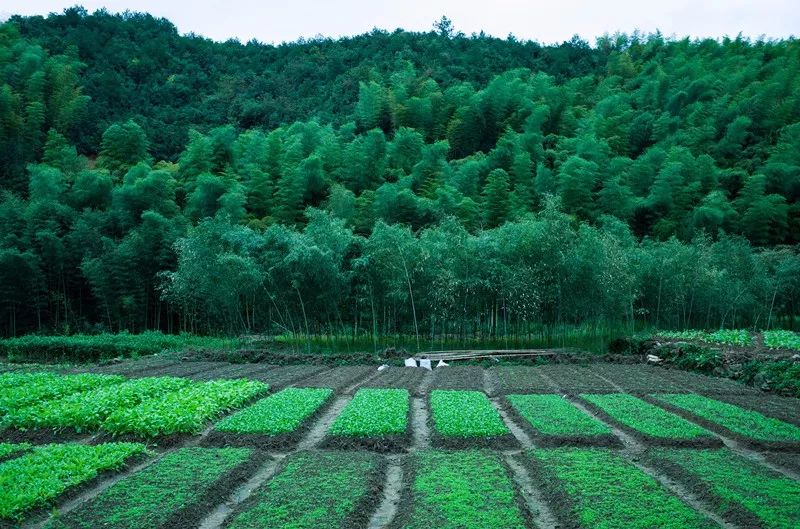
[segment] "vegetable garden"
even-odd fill
[[[800,404],[796,399],[735,394],[731,386],[699,393],[689,390],[705,377],[659,368],[605,364],[530,366],[463,367],[452,372],[390,367],[376,375],[374,368],[274,367],[185,362],[180,365],[154,364],[156,376],[147,376],[118,363],[120,376],[88,365],[87,373],[7,372],[0,375],[0,527],[88,528],[387,528],[572,528],[576,529],[731,528],[787,529],[800,526]],[[192,379],[172,374],[205,369]]]

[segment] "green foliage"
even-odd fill
[[[122,376],[108,375],[82,374],[70,375],[59,375],[52,373],[35,373],[27,374],[5,373],[0,376],[0,415],[8,414],[21,409],[41,402],[100,387],[118,384],[124,380]]]
[[[334,529],[353,526],[347,522],[370,494],[370,487],[380,473],[380,461],[378,456],[367,452],[352,452],[348,453],[334,452],[304,452],[292,455],[288,458],[282,471],[253,493],[256,500],[254,506],[235,517],[227,527],[231,529],[242,529],[256,527],[268,527],[276,529]]]
[[[100,427],[108,416],[116,412],[134,407],[147,400],[154,399],[188,385],[190,380],[171,377],[153,377],[136,379],[67,396],[58,400],[53,400],[19,409],[10,413],[2,423],[19,429],[38,428],[70,429],[80,432],[95,431]]]
[[[751,345],[752,341],[750,334],[747,330],[728,330],[722,329],[717,331],[709,332],[697,330],[675,331],[659,331],[658,335],[666,338],[682,340],[697,340],[710,343],[716,343],[726,345],[732,345],[747,346]]]
[[[97,527],[112,526],[118,529],[155,529],[161,527],[176,511],[204,504],[207,493],[217,480],[249,459],[252,450],[244,448],[225,448],[213,449],[192,447],[179,449],[166,455],[153,464],[114,484],[95,497],[83,503],[67,514],[56,518],[45,526],[49,529],[92,529]]]
[[[696,394],[656,394],[654,397],[690,412],[712,422],[720,425],[744,437],[760,440],[771,441],[783,441],[800,442],[800,427],[767,417],[757,412],[744,409],[734,405]]]
[[[503,422],[499,414],[484,393],[476,391],[433,390],[430,395],[433,423],[437,432],[443,436],[454,437],[481,437],[506,435],[510,432]]]
[[[765,331],[763,334],[764,345],[770,348],[790,349],[800,351],[800,333],[789,331],[776,330],[774,331]]]
[[[402,434],[406,431],[409,411],[409,392],[405,389],[360,389],[334,422],[330,429],[330,434],[338,436],[371,437]]]
[[[691,439],[702,437],[711,436],[710,432],[684,419],[631,395],[623,394],[584,394],[580,397],[599,407],[617,421],[634,430],[646,435],[662,439]]]
[[[31,449],[31,445],[28,443],[10,443],[2,442],[0,445],[0,459],[5,459],[11,456]]]
[[[719,514],[724,515],[729,510],[731,505],[737,505],[753,513],[761,522],[764,529],[784,529],[797,526],[800,522],[800,512],[797,508],[800,503],[800,484],[769,469],[750,459],[737,455],[727,449],[711,450],[692,450],[654,449],[653,455],[679,465],[695,479],[710,486],[714,493],[722,499],[722,503],[712,503]]]
[[[165,435],[178,434],[195,434],[201,431],[206,422],[225,412],[239,407],[249,400],[267,391],[268,386],[260,382],[241,379],[239,380],[222,380],[191,384],[175,391],[161,396],[148,399],[135,407],[119,409],[108,416],[101,427],[114,435],[131,434],[149,438]]]
[[[454,452],[434,451],[423,451],[415,455],[415,470],[412,488],[412,509],[404,529],[420,529],[434,527],[445,529],[468,527],[498,527],[520,529],[527,527],[515,497],[515,489],[508,472],[497,454],[470,450]]]
[[[580,410],[560,395],[533,394],[529,395],[508,395],[507,399],[517,412],[529,422],[533,428],[542,434],[549,435],[592,436],[610,434],[611,430],[601,422],[589,416]]]
[[[0,464],[0,519],[20,521],[25,513],[32,508],[45,506],[54,498],[68,489],[93,478],[103,471],[120,469],[123,465],[126,459],[134,455],[146,453],[144,445],[135,443],[108,443],[93,446],[77,444],[49,445],[38,446],[29,453]]]
[[[332,395],[332,390],[325,388],[288,388],[261,400],[249,407],[217,423],[215,429],[219,431],[246,434],[278,435],[293,432],[310,416],[320,408]]]
[[[556,488],[566,494],[569,504],[565,507],[580,527],[596,529],[649,529],[655,527],[662,529],[682,529],[690,527],[700,529],[711,529],[717,525],[703,517],[670,493],[665,487],[619,455],[609,450],[598,449],[557,448],[532,450],[530,454],[547,472],[541,479],[548,479],[551,473],[558,481]]]

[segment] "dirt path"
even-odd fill
[[[341,412],[351,399],[348,395],[337,398],[324,414],[309,431],[305,437],[298,443],[297,451],[312,449],[318,445],[324,438],[328,430],[335,419]]]
[[[368,529],[384,529],[389,527],[397,514],[400,505],[404,483],[404,472],[402,464],[402,456],[393,455],[395,456],[388,456],[388,465],[386,471],[386,477],[383,489],[383,495],[381,501],[372,516],[368,525]]]
[[[411,402],[412,410],[410,427],[412,428],[413,442],[412,448],[415,450],[423,450],[430,447],[430,430],[428,422],[428,409],[424,398],[418,397],[414,397]]]
[[[548,505],[544,500],[538,488],[534,485],[526,467],[519,459],[520,455],[505,455],[505,461],[512,472],[512,478],[526,505],[532,516],[537,529],[556,529],[560,526]]]
[[[498,398],[495,398],[490,401],[500,415],[503,421],[511,433],[525,450],[532,448],[534,445],[530,437],[511,417],[506,411]]]

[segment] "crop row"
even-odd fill
[[[230,486],[250,472],[248,462],[252,460],[253,452],[250,448],[228,448],[208,449],[193,447],[174,451],[136,473],[114,484],[98,495],[66,514],[52,519],[46,527],[50,529],[91,529],[99,527],[113,527],[117,529],[154,529],[168,527],[188,527],[199,521],[206,510],[217,502],[221,503],[229,492]]]
[[[333,444],[365,443],[370,447],[391,449],[404,443],[408,428],[409,404],[409,392],[404,389],[360,389],[334,422],[330,429]]]
[[[766,347],[778,349],[788,349],[800,351],[800,333],[782,330],[775,331],[765,331],[763,334],[763,342]]]
[[[35,508],[44,507],[56,497],[71,488],[95,478],[100,472],[118,469],[132,456],[146,452],[144,445],[136,443],[109,443],[93,446],[78,444],[44,445],[33,448],[28,452],[0,464],[0,520],[21,520],[25,513]]]
[[[752,339],[750,333],[745,330],[727,330],[723,329],[718,331],[709,332],[698,330],[672,331],[661,331],[657,334],[665,338],[679,340],[697,340],[712,343],[727,345],[748,346],[752,344]]]
[[[0,421],[1,427],[22,430],[93,432],[101,430],[114,435],[130,434],[150,438],[162,435],[197,433],[207,421],[226,411],[240,406],[252,398],[267,391],[267,386],[260,382],[244,380],[222,380],[202,383],[171,377],[144,378],[127,380],[118,376],[84,374],[78,375],[59,375],[50,373],[20,374],[0,374],[0,408],[6,414]]]

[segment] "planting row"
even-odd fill
[[[30,431],[37,432],[79,433],[102,431],[112,435],[131,435],[146,438],[176,434],[193,434],[199,432],[208,421],[227,411],[240,406],[254,397],[267,391],[268,386],[260,382],[245,380],[220,380],[201,383],[175,377],[158,377],[126,380],[118,376],[84,374],[76,375],[58,375],[50,373],[16,374],[0,374],[0,425],[8,432]]]

